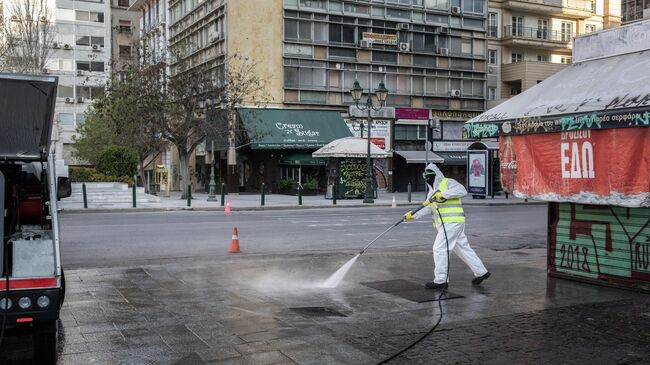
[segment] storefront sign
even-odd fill
[[[466,138],[484,138],[495,137],[499,135],[519,135],[584,130],[595,130],[617,128],[625,128],[643,126],[650,127],[650,113],[647,109],[631,110],[613,110],[583,113],[569,114],[547,117],[524,117],[511,120],[491,121],[468,123],[464,125]],[[646,97],[650,103],[650,94]]]
[[[531,198],[557,202],[573,202],[587,204],[615,205],[629,207],[650,207],[650,194],[648,184],[650,173],[650,128],[626,128],[603,130],[583,130],[535,135],[505,137],[500,140],[500,160],[501,180],[504,190],[512,192],[518,197]]]
[[[376,145],[386,151],[390,151],[391,147],[390,142],[390,122],[385,120],[373,120],[371,127],[371,141]],[[352,133],[354,137],[363,138],[367,138],[367,121],[363,120],[354,120],[346,119],[345,122]],[[361,121],[364,125],[364,130],[363,137],[361,134]]]
[[[283,132],[285,136],[311,137],[316,137],[320,136],[320,132],[308,129],[305,129],[303,124],[299,123],[293,123],[277,122],[274,127]]]
[[[430,117],[430,111],[427,109],[405,108],[395,108],[395,119],[420,120],[428,120]]]
[[[383,34],[379,33],[363,32],[362,35],[362,40],[370,42],[374,44],[393,45],[397,45],[398,39],[396,34]]]
[[[467,149],[475,141],[434,141],[432,146],[433,151],[463,151]]]
[[[458,111],[449,111],[431,110],[431,118],[450,119],[455,119],[468,120],[475,117],[480,115],[480,112]]]
[[[372,110],[370,114],[372,118],[378,118],[393,119],[395,116],[395,108],[391,107],[384,107],[377,111]],[[359,108],[355,105],[351,105],[349,108],[349,114],[351,117],[364,118],[368,117],[368,110],[363,110]]]
[[[486,150],[467,151],[468,181],[468,192],[473,195],[489,195],[488,186],[488,172],[489,167],[488,163],[488,151]]]

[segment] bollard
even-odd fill
[[[88,207],[87,200],[86,183],[82,184],[82,188],[83,202],[84,208],[87,209]]]
[[[224,206],[225,200],[225,183],[222,183],[221,186],[221,206]]]
[[[298,186],[298,204],[301,205],[302,205],[302,190],[300,186]]]
[[[411,192],[411,184],[409,181],[408,186],[408,202],[410,203],[412,201]]]
[[[333,194],[332,198],[333,204],[334,205],[338,204],[336,203],[337,195],[337,188],[336,184],[334,185],[333,186]]]
[[[133,208],[136,208],[136,185],[134,182],[132,189],[132,204]]]
[[[261,206],[264,206],[265,204],[265,183],[262,183],[261,186]]]
[[[191,198],[192,200],[191,191],[191,185],[188,184],[187,189],[187,207],[191,207]]]

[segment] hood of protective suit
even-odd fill
[[[433,186],[429,185],[430,193],[432,193],[437,190],[444,176],[441,170],[434,163],[430,163],[430,164],[426,166],[425,170],[429,170],[434,171],[436,175]]]

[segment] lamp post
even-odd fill
[[[383,82],[380,82],[375,94],[375,95],[379,103],[378,107],[374,105],[370,93],[368,96],[365,105],[360,105],[359,102],[363,94],[363,89],[356,79],[350,92],[355,104],[358,109],[367,111],[367,160],[366,185],[363,203],[374,203],[373,194],[373,185],[372,187],[373,174],[371,162],[371,111],[378,111],[382,109],[387,98],[388,92]]]
[[[214,144],[214,138],[212,138],[211,143],[211,167],[209,187],[209,191],[207,201],[217,201],[215,193],[216,186],[215,177],[215,171],[214,163],[215,165]],[[199,107],[205,111],[206,119],[208,119],[208,123],[211,124],[214,122],[214,115],[216,107],[216,99],[209,99],[205,100],[201,99],[199,102]]]

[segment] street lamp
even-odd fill
[[[207,201],[217,201],[215,193],[216,187],[214,165],[215,165],[214,144],[214,136],[211,140],[211,167],[209,187],[209,191]],[[202,98],[199,101],[199,108],[205,111],[206,119],[212,126],[214,122],[214,115],[216,107],[216,99],[209,98],[206,100]]]
[[[371,143],[371,111],[378,111],[382,109],[385,103],[388,93],[388,91],[383,82],[380,82],[375,94],[375,95],[379,103],[378,107],[374,105],[370,93],[368,96],[365,105],[359,105],[359,102],[363,94],[363,89],[356,79],[351,90],[350,88],[350,93],[358,109],[367,111],[367,129],[368,133],[367,138],[367,162],[366,185],[363,203],[374,203],[373,194],[373,186],[372,182],[373,178],[373,174],[371,162],[371,155],[370,151]]]

